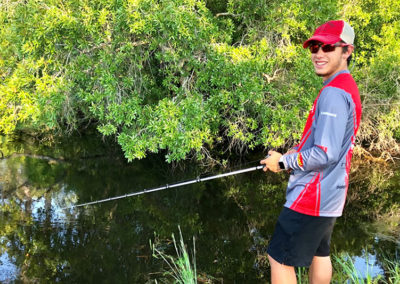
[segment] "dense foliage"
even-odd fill
[[[216,156],[214,150],[243,152],[258,146],[271,147],[287,147],[298,139],[309,108],[321,84],[321,79],[314,75],[308,52],[300,45],[319,24],[327,20],[340,18],[348,21],[356,30],[356,51],[353,73],[360,87],[364,109],[364,118],[359,138],[365,147],[385,151],[400,151],[397,145],[400,139],[400,2],[396,0],[355,0],[351,1],[333,0],[290,1],[234,0],[35,0],[19,1],[3,0],[0,6],[0,132],[6,134],[25,129],[36,132],[69,133],[92,124],[104,135],[115,135],[128,160],[145,157],[147,153],[165,151],[167,161],[180,160],[192,155],[200,159]]]

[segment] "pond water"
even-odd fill
[[[71,137],[64,141],[39,143],[33,139],[16,137],[0,137],[0,192],[0,281],[6,283],[17,281],[41,283],[154,283],[165,278],[164,272],[169,269],[165,262],[152,256],[150,241],[166,254],[175,255],[171,234],[179,238],[178,225],[189,251],[193,253],[193,237],[195,237],[195,253],[197,270],[203,279],[211,279],[215,283],[265,283],[269,276],[265,250],[283,203],[287,174],[274,175],[257,171],[123,199],[81,208],[62,209],[76,204],[120,195],[194,178],[206,172],[205,168],[190,161],[176,165],[167,164],[162,155],[152,155],[145,159],[127,163],[116,144],[102,142],[101,138],[93,136]],[[355,161],[345,213],[337,222],[332,241],[332,250],[335,255],[347,254],[353,259],[357,269],[364,276],[367,270],[372,275],[385,274],[382,262],[386,259],[396,259],[400,252],[400,242],[398,216],[400,173],[398,165],[389,164],[388,169],[361,161]],[[248,156],[248,161],[236,162],[230,161],[234,166],[224,169],[216,167],[208,170],[209,175],[255,166],[262,157],[263,153],[254,153]]]

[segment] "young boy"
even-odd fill
[[[348,61],[354,49],[354,31],[348,23],[341,21],[328,21],[316,29],[312,37],[303,43],[303,47],[311,50],[311,60],[314,66],[315,73],[323,79],[323,87],[316,98],[307,120],[300,143],[283,155],[274,151],[269,152],[270,156],[259,163],[267,165],[263,170],[277,172],[284,170],[292,170],[286,193],[286,202],[277,222],[274,233],[268,248],[268,256],[271,267],[271,283],[296,283],[296,277],[294,267],[310,267],[309,273],[310,283],[330,283],[332,275],[332,267],[330,259],[330,240],[336,218],[341,216],[347,193],[350,164],[355,138],[361,120],[361,105],[358,88],[348,70]]]

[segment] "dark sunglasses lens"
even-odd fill
[[[327,44],[329,45],[324,45],[322,46],[322,50],[325,52],[331,52],[335,50],[336,46],[335,45]]]
[[[317,53],[320,47],[320,45],[316,44],[312,44],[314,45],[310,45],[310,48],[309,46],[311,53]]]
[[[336,46],[331,44],[323,45],[318,44],[314,44],[309,46],[311,53],[316,53],[318,52],[320,47],[322,48],[323,52],[330,52],[334,51]]]

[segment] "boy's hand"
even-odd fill
[[[279,166],[279,160],[281,157],[283,155],[275,151],[270,151],[268,152],[269,156],[269,157],[260,161],[260,164],[264,164],[266,165],[263,170],[263,171],[267,172],[265,171],[269,170],[276,173],[281,171],[280,167]]]

